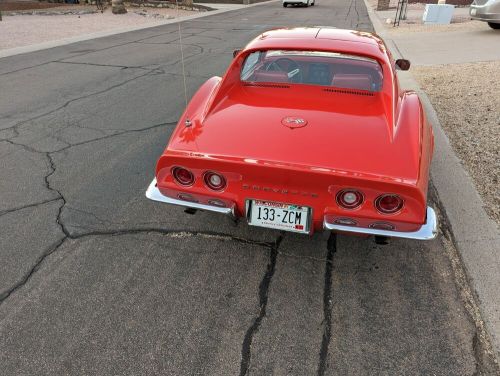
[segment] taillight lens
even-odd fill
[[[344,189],[346,190],[339,191],[336,196],[336,200],[339,205],[340,206],[345,209],[354,209],[358,207],[363,203],[364,197],[362,193],[356,190],[352,189]]]
[[[204,174],[204,181],[207,186],[211,189],[217,191],[223,190],[226,186],[226,180],[223,175],[220,174],[215,172],[209,171]]]
[[[175,180],[180,184],[184,186],[189,186],[193,184],[194,182],[194,176],[192,172],[185,168],[181,167],[174,167],[172,170],[172,174]]]
[[[375,206],[378,211],[384,214],[393,214],[398,212],[402,209],[404,205],[404,201],[399,195],[395,194],[385,194],[378,197],[375,201]]]

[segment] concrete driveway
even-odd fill
[[[0,156],[2,176],[0,183],[0,375],[118,374],[215,375],[275,375],[475,374],[480,360],[475,358],[476,331],[464,307],[448,253],[440,239],[426,243],[398,240],[382,247],[367,239],[339,236],[334,247],[327,248],[328,234],[316,234],[312,238],[237,225],[223,217],[201,213],[189,216],[181,209],[150,202],[143,195],[153,176],[155,163],[184,107],[177,25],[168,25],[0,59]],[[264,30],[283,25],[325,25],[372,30],[363,0],[322,1],[309,8],[283,8],[279,1],[181,23],[185,48],[188,96],[207,78],[224,73],[234,50]]]

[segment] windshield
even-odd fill
[[[260,82],[305,84],[371,91],[373,92],[380,91],[382,86],[382,69],[376,60],[359,56],[333,52],[315,51],[268,50],[252,52],[246,58],[241,73],[241,81],[246,82]]]

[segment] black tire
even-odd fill
[[[283,3],[283,7],[285,7],[286,8],[288,4],[287,3]]]
[[[315,1],[312,1],[314,2],[310,5],[313,6],[315,5]]]
[[[493,29],[500,29],[500,23],[494,23],[488,22],[488,25]]]

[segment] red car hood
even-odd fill
[[[281,97],[258,96],[258,88],[246,88],[255,92],[245,94],[245,90],[240,91],[237,95],[228,96],[209,112],[203,121],[195,121],[192,127],[180,129],[171,139],[168,150],[187,151],[194,151],[212,156],[238,158],[250,163],[257,161],[265,161],[324,169],[383,177],[389,177],[408,182],[415,182],[418,178],[420,152],[418,135],[399,131],[388,122],[382,94],[322,93],[322,97],[309,96],[297,103],[296,96],[289,96],[286,89]],[[286,118],[303,119],[307,124],[301,128],[291,129],[283,124]]]

